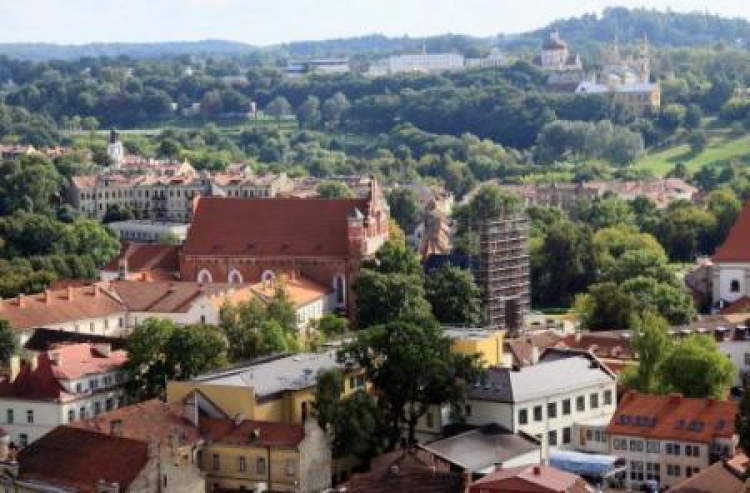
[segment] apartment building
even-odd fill
[[[244,171],[214,174],[196,171],[187,163],[180,164],[161,164],[150,167],[131,167],[128,172],[116,170],[98,175],[86,175],[73,177],[67,193],[67,200],[76,209],[87,216],[99,219],[103,218],[109,207],[117,205],[130,208],[137,218],[165,221],[188,222],[192,219],[193,199],[200,196],[219,196],[261,198],[273,197],[292,190],[293,184],[286,174],[257,176],[249,174]]]
[[[17,356],[12,360],[10,375],[0,383],[0,424],[15,445],[22,448],[60,425],[119,408],[126,403],[125,389],[126,375],[123,370],[127,354],[122,350],[113,351],[109,344],[80,343],[59,345],[33,356],[27,361],[21,361]]]
[[[606,429],[611,453],[627,460],[628,472],[625,485],[631,490],[640,488],[648,481],[654,481],[661,486],[673,486],[702,471],[717,460],[734,456],[737,440],[734,429],[734,420],[738,410],[737,403],[707,398],[687,398],[678,394],[664,395],[652,395],[629,391],[623,397],[609,425]]]
[[[591,353],[560,349],[548,349],[538,363],[529,366],[506,368],[489,368],[483,381],[476,382],[468,392],[466,419],[469,424],[479,425],[494,422],[514,432],[521,432],[540,438],[545,451],[574,448],[573,437],[573,425],[595,419],[610,419],[616,408],[616,376]]]

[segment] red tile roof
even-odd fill
[[[41,481],[74,489],[84,493],[93,493],[97,491],[96,483],[101,480],[119,484],[120,491],[127,491],[129,486],[145,467],[150,453],[146,442],[111,436],[66,426],[59,426],[21,451],[18,456],[21,479]]]
[[[562,471],[550,466],[539,465],[541,466],[524,466],[502,469],[487,475],[483,478],[472,483],[469,488],[470,493],[488,492],[539,493],[553,492],[578,493],[587,493],[591,491],[585,481],[577,475]]]
[[[131,311],[158,313],[183,313],[188,311],[194,302],[202,296],[210,297],[220,305],[225,300],[230,301],[237,298],[241,300],[250,299],[252,295],[248,285],[234,285],[226,283],[216,283],[208,285],[202,285],[196,282],[170,282],[114,281],[108,284],[109,289],[117,293],[126,307]]]
[[[721,309],[718,313],[720,315],[741,314],[750,312],[750,297],[742,297]]]
[[[420,457],[418,452],[393,452],[374,459],[371,472],[362,474],[354,474],[346,485],[346,491],[350,493],[464,493],[464,483],[462,473],[446,470],[443,465],[439,465],[430,461],[428,457]]]
[[[608,435],[622,435],[700,443],[709,443],[717,438],[731,438],[734,433],[734,422],[738,409],[737,403],[707,398],[686,398],[678,394],[664,395],[654,395],[629,391],[622,398],[607,429]]]
[[[128,272],[132,273],[139,272],[158,271],[175,272],[179,271],[179,246],[172,245],[129,243],[127,242],[123,244],[119,255],[104,266],[102,270],[111,272],[115,272],[119,271],[119,265],[121,260],[127,260]]]
[[[290,424],[260,421],[244,420],[238,424],[233,419],[213,418],[201,416],[199,422],[201,436],[209,442],[226,444],[243,445],[256,444],[260,446],[295,448],[304,438],[304,430],[302,426]]]
[[[91,285],[80,287],[71,287],[59,290],[49,290],[44,293],[23,296],[19,298],[8,299],[0,301],[0,319],[6,319],[13,328],[20,330],[45,327],[59,323],[98,318],[123,313],[125,309],[114,295],[98,286]]]
[[[734,468],[730,461],[719,461],[689,478],[688,478],[669,489],[670,492],[681,493],[743,493],[747,491],[743,477],[744,470],[741,471]]]
[[[37,357],[36,367],[23,362],[19,373],[12,382],[5,378],[0,381],[0,397],[6,397],[32,400],[63,401],[72,399],[76,396],[66,391],[55,376],[50,359],[46,354],[42,354]]]
[[[176,405],[167,404],[157,399],[147,401],[128,406],[87,419],[75,422],[68,425],[73,427],[106,434],[114,434],[121,437],[153,443],[168,444],[172,438],[176,436],[190,444],[197,442],[199,438],[198,429],[182,416],[181,407]]]
[[[580,349],[590,351],[599,358],[605,358],[619,360],[632,360],[637,359],[631,346],[631,338],[629,332],[612,331],[604,331],[602,332],[578,333],[565,336],[557,345],[575,349]]]
[[[79,344],[63,344],[50,349],[47,353],[48,358],[52,361],[52,370],[55,378],[73,380],[89,375],[101,374],[115,371],[122,367],[127,360],[127,353],[123,350],[111,351],[111,346],[104,344],[100,345],[81,343]]]
[[[346,256],[348,252],[348,216],[356,208],[365,214],[368,207],[368,199],[287,199],[283,198],[263,199],[247,199],[206,197],[199,200],[184,248],[185,255],[306,256]]]
[[[725,241],[717,250],[712,258],[713,262],[750,262],[750,201],[748,201],[738,216]]]

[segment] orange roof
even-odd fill
[[[221,418],[213,418],[201,416],[199,422],[201,436],[208,441],[226,444],[267,446],[292,448],[297,446],[304,438],[304,431],[301,425],[259,421],[245,420],[238,424],[233,419]]]
[[[127,491],[130,485],[146,466],[149,454],[148,443],[65,426],[59,426],[21,451],[18,457],[20,472],[19,476],[23,480],[33,480],[65,486],[83,493],[94,493],[98,491],[97,482],[103,480],[112,483],[118,483],[121,491]]]
[[[193,221],[184,246],[185,255],[315,256],[332,256],[343,257],[348,255],[348,215],[358,208],[364,214],[368,209],[368,199],[287,199],[283,198],[261,199],[250,199],[208,197],[198,200]]]
[[[743,314],[747,314],[750,310],[750,297],[745,296],[735,301],[721,309],[718,313],[720,315]]]
[[[286,276],[284,283],[284,290],[290,302],[296,307],[302,307],[320,299],[328,295],[333,292],[332,288],[322,285],[302,276],[296,274],[293,276]],[[272,283],[265,283],[261,282],[251,286],[250,289],[264,302],[270,301],[276,293],[276,285]]]
[[[167,444],[173,436],[182,437],[186,443],[195,443],[199,438],[197,428],[181,415],[181,406],[167,404],[157,399],[153,399],[144,402],[127,406],[83,420],[74,422],[69,426],[107,434],[114,434],[130,439]]]
[[[160,271],[175,272],[179,270],[179,262],[178,258],[179,246],[170,245],[154,244],[128,243],[124,243],[118,256],[105,265],[101,270],[118,272],[120,261],[127,260],[128,272]]]
[[[5,378],[0,381],[0,397],[6,397],[33,400],[58,401],[66,401],[74,399],[75,395],[67,392],[56,378],[47,353],[37,356],[37,366],[33,367],[27,363],[22,363],[19,374],[12,382]]]
[[[578,476],[549,466],[540,465],[523,466],[501,469],[487,475],[471,484],[469,488],[469,493],[488,492],[535,492],[542,493],[547,492],[586,493],[590,491],[586,482]]]
[[[629,390],[623,397],[607,429],[608,435],[623,435],[700,443],[708,443],[717,438],[731,438],[734,433],[734,420],[738,410],[737,402],[725,401],[708,398],[686,398],[678,394],[662,395],[644,394]]]
[[[125,281],[112,281],[109,286],[121,299],[123,303],[131,311],[162,313],[184,313],[188,311],[193,302],[202,296],[207,296],[219,306],[226,301],[234,302],[248,300],[252,295],[249,286],[223,283],[213,283],[206,286],[196,282],[166,282],[160,281],[148,282],[123,280]]]
[[[127,360],[127,353],[123,350],[112,351],[108,345],[81,343],[79,344],[64,344],[56,346],[46,353],[52,362],[52,370],[55,377],[59,379],[77,379],[85,376],[110,372],[118,370]]]
[[[8,321],[14,329],[22,330],[45,327],[59,323],[110,316],[124,312],[125,308],[113,293],[97,285],[70,287],[60,290],[50,290],[40,294],[21,296],[0,301],[0,318]]]
[[[750,201],[748,201],[738,216],[725,241],[717,250],[712,258],[713,262],[750,262]]]

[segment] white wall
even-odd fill
[[[750,371],[750,365],[746,364],[746,361],[750,362],[750,340],[745,340],[743,341],[723,341],[719,343],[720,351],[724,354],[729,357],[735,368],[735,374],[733,382],[733,385],[737,386],[742,385],[741,373]]]
[[[730,302],[733,302],[747,295],[746,269],[737,265],[728,265],[726,266],[722,265],[717,267],[719,270],[719,294],[720,298]],[[731,292],[731,284],[735,279],[739,282],[740,288],[738,292]]]

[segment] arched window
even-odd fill
[[[336,303],[339,305],[344,305],[346,302],[346,282],[345,278],[343,274],[338,274],[334,279],[334,288],[336,295]]]
[[[229,274],[228,279],[228,283],[233,284],[240,284],[244,282],[242,274],[236,269],[232,269]]]
[[[274,272],[270,270],[267,270],[262,273],[261,279],[264,283],[273,281],[275,278],[275,276]]]
[[[211,284],[212,282],[212,277],[211,273],[207,270],[206,269],[202,269],[199,273],[197,277],[197,279],[198,283],[203,284]]]
[[[740,284],[739,280],[735,279],[730,282],[730,292],[735,293],[739,293],[740,291]]]

